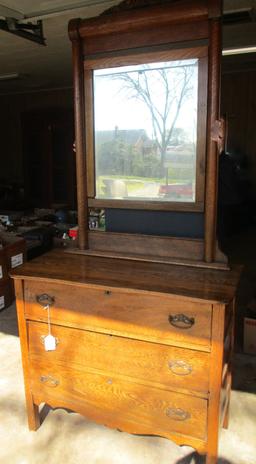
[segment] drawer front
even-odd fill
[[[54,298],[54,302],[50,310],[52,323],[82,328],[155,341],[162,343],[171,344],[175,341],[177,345],[208,347],[210,343],[211,333],[211,305],[206,303],[202,304],[161,294],[155,295],[137,291],[123,291],[119,289],[101,289],[43,282],[25,282],[25,309],[26,317],[33,320],[47,321],[47,311],[37,301],[37,296],[46,294]]]
[[[192,391],[203,393],[207,396],[209,379],[209,354],[207,353],[163,345],[121,337],[107,335],[52,325],[52,333],[57,339],[58,343],[55,351],[45,351],[42,339],[48,332],[48,326],[43,323],[29,322],[28,327],[29,351],[30,357],[44,357],[54,363],[66,363],[68,358],[69,365],[73,367],[95,369],[138,379],[145,383],[161,384],[170,388],[181,388]]]
[[[119,428],[124,422],[137,423],[141,425],[140,430],[144,425],[145,432],[163,436],[171,431],[196,437],[205,440],[207,413],[207,401],[200,398],[150,387],[146,387],[137,383],[118,379],[113,376],[86,372],[69,366],[58,366],[52,363],[48,363],[43,359],[39,357],[30,361],[30,369],[32,393],[36,403],[44,402],[54,406],[71,407],[74,411],[81,412],[93,420]]]

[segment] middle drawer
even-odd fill
[[[79,365],[85,368],[136,378],[146,384],[151,383],[160,384],[172,388],[179,388],[196,392],[201,396],[207,397],[209,382],[209,353],[136,340],[128,338],[75,329],[52,325],[52,333],[58,340],[56,351],[44,351],[43,338],[48,332],[47,324],[30,321],[28,325],[29,356],[33,357],[42,356],[55,363],[66,363],[68,358],[69,365],[75,367]]]

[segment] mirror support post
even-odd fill
[[[209,263],[215,261],[216,238],[217,206],[218,154],[216,142],[212,139],[212,129],[217,119],[219,119],[220,93],[220,68],[221,46],[221,26],[219,20],[212,19],[210,23],[209,57],[208,97],[207,139],[206,177],[206,186],[205,203],[206,207],[205,214],[205,244],[204,257],[205,261]]]
[[[69,35],[72,42],[73,70],[74,100],[75,139],[76,163],[77,185],[78,215],[78,225],[79,229],[78,238],[78,243],[79,249],[84,250],[88,248],[88,205],[87,190],[86,167],[86,162],[84,136],[85,127],[84,120],[84,89],[83,68],[82,51],[81,40],[78,31],[80,19],[70,21],[69,26]]]

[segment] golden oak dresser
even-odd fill
[[[14,271],[29,424],[33,431],[39,426],[39,405],[43,403],[76,411],[100,423],[132,433],[158,435],[172,439],[179,445],[190,445],[206,456],[206,464],[215,464],[217,460],[218,436],[221,426],[227,427],[231,381],[231,359],[233,342],[234,300],[240,269],[230,269],[226,257],[219,248],[216,236],[218,175],[218,156],[225,140],[225,126],[220,114],[221,0],[148,0],[126,0],[96,17],[70,20],[69,28],[73,58],[75,135],[78,213],[78,245],[69,252],[53,251]],[[91,229],[96,217],[101,218],[101,229]]]
[[[169,438],[181,445],[190,445],[202,453],[207,453],[207,464],[216,462],[219,427],[227,427],[231,381],[230,369],[233,338],[234,294],[239,271],[226,271],[206,270],[177,266],[74,255],[58,251],[52,251],[14,271],[15,284],[29,426],[32,431],[40,426],[39,405],[45,403],[51,406],[71,409],[97,422],[132,433],[157,435]],[[48,311],[49,307],[51,333],[57,340],[56,350],[45,351],[43,339],[48,333]]]

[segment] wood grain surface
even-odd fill
[[[120,253],[129,256],[145,257],[149,261],[154,258],[160,259],[161,258],[165,259],[172,258],[172,259],[179,258],[185,260],[189,260],[197,262],[197,260],[203,260],[204,243],[202,239],[194,239],[174,237],[167,237],[151,235],[135,234],[112,232],[104,232],[93,230],[88,232],[89,242],[89,248],[91,252]]]
[[[217,20],[211,20],[209,27],[210,34],[209,47],[209,64],[208,87],[208,103],[207,142],[207,154],[206,177],[205,203],[207,206],[205,210],[205,262],[211,262],[215,260],[216,238],[217,208],[218,172],[218,157],[219,155],[216,142],[211,137],[213,127],[216,121],[220,116],[220,89],[221,43],[221,23]]]
[[[98,35],[96,41],[94,36],[89,36],[82,42],[83,46],[84,58],[90,58],[97,53],[99,54],[103,52],[110,55],[114,52],[116,54],[120,53],[120,49],[124,53],[129,43],[129,50],[134,46],[140,51],[141,48],[145,49],[151,43],[150,49],[159,47],[164,48],[168,43],[168,48],[171,48],[173,44],[182,44],[183,41],[191,42],[195,45],[196,41],[208,39],[208,25],[207,21],[199,21],[195,23],[185,24],[185,23],[173,25],[170,29],[170,25],[164,25],[160,28],[145,28],[142,32],[141,30],[127,31],[105,34],[107,35]]]
[[[112,34],[118,32],[132,32],[138,30],[158,28],[160,23],[162,26],[166,25],[173,26],[176,24],[201,22],[208,19],[208,4],[203,0],[194,0],[193,2],[189,1],[176,2],[163,5],[159,5],[146,9],[141,8],[117,13],[113,15],[102,15],[98,17],[85,19],[81,22],[78,31],[81,38],[85,38],[90,36]],[[185,17],[187,21],[183,21]]]
[[[193,59],[198,58],[200,63],[200,58],[207,57],[207,46],[200,44],[198,46],[184,48],[184,45],[179,48],[175,47],[176,48],[169,47],[168,49],[153,51],[146,51],[138,53],[137,51],[122,55],[101,56],[93,59],[91,58],[85,58],[84,63],[84,70],[104,69],[110,67],[116,67],[149,63],[170,61],[175,60]],[[205,78],[204,80],[204,86],[206,85]],[[199,90],[201,93],[201,88]]]
[[[77,191],[78,213],[79,237],[79,248],[84,249],[88,248],[88,216],[87,193],[87,187],[85,147],[84,133],[85,129],[85,124],[84,117],[85,113],[84,108],[84,89],[81,42],[76,38],[72,43],[73,73],[74,99],[74,109],[75,131],[76,159],[76,173]]]
[[[71,287],[53,283],[25,282],[24,288],[25,300],[25,314],[28,319],[47,321],[48,314],[44,307],[39,305],[37,301],[37,296],[47,294],[54,298],[54,303],[51,307],[50,312],[52,323],[57,323],[79,328],[109,333],[168,344],[180,345],[190,347],[198,347],[209,351],[211,335],[211,317],[212,307],[209,303],[187,302],[175,299],[168,295],[162,296],[123,291],[116,289],[109,291],[87,287],[77,288],[74,293]],[[182,323],[180,328],[170,322],[169,317],[177,315],[183,315],[194,321],[191,326]]]
[[[27,417],[29,430],[37,430],[40,425],[39,408],[35,402],[31,388],[29,372],[30,367],[29,362],[28,338],[27,333],[27,326],[25,318],[24,309],[24,304],[23,281],[16,281],[15,283],[16,303],[18,322],[19,335],[21,348],[22,362],[24,382],[26,403],[27,411]]]
[[[42,357],[55,364],[66,364],[68,358],[69,365],[74,368],[79,367],[88,370],[97,370],[110,374],[135,379],[145,385],[151,385],[172,390],[182,389],[202,397],[208,397],[209,380],[208,376],[209,362],[209,354],[207,353],[136,340],[73,329],[52,325],[51,329],[52,335],[58,339],[58,344],[55,351],[45,351],[41,337],[47,335],[48,327],[45,323],[29,322],[28,327],[29,357]]]
[[[125,260],[93,257],[65,253],[61,250],[54,250],[15,269],[11,273],[14,278],[25,278],[39,281],[43,280],[61,282],[65,282],[77,286],[81,284],[100,286],[112,289],[115,288],[131,290],[132,289],[159,294],[160,293],[168,293],[178,297],[186,299],[205,300],[209,302],[219,302],[228,303],[233,300],[241,272],[241,266],[234,266],[231,271],[224,271],[186,267],[174,265]]]
[[[93,373],[89,373],[82,369],[74,369],[67,363],[63,366],[48,362],[43,358],[38,357],[30,360],[31,385],[37,401],[50,402],[52,398],[68,399],[75,403],[82,405],[87,417],[107,425],[109,420],[114,420],[117,428],[122,424],[122,417],[128,422],[138,423],[145,426],[145,430],[150,430],[153,435],[159,434],[165,436],[166,431],[171,430],[176,433],[180,433],[201,439],[206,439],[207,401],[203,399],[164,390],[154,388],[146,387],[134,381],[122,380],[114,376]]]

